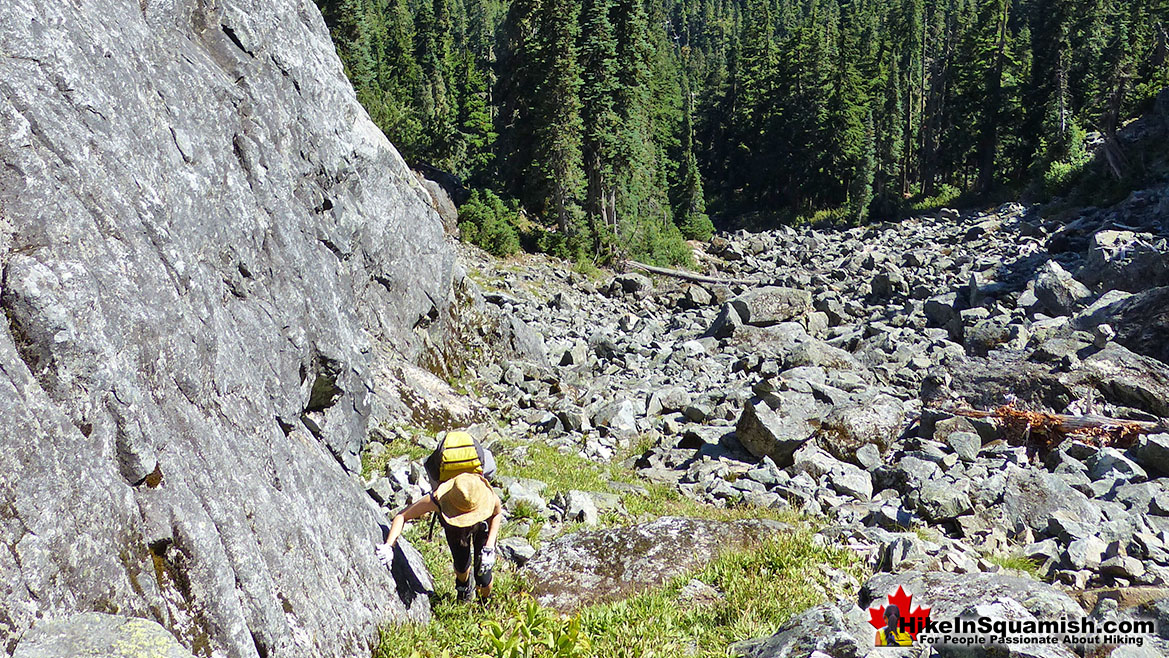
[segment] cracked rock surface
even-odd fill
[[[462,278],[425,191],[355,100],[318,11],[310,0],[7,1],[0,5],[0,301],[5,316],[0,341],[0,649],[10,654],[34,622],[92,610],[158,621],[196,656],[351,656],[365,651],[380,622],[426,618],[428,600],[376,562],[372,551],[386,521],[354,478],[370,418],[402,412],[402,396],[375,381],[388,364],[417,362],[446,340],[454,283]]]

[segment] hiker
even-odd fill
[[[466,432],[460,431],[448,432],[436,448],[424,462],[424,467],[430,479],[431,489],[435,489],[442,483],[463,472],[478,472],[490,481],[494,479],[496,467],[492,453]]]
[[[424,463],[433,493],[409,506],[394,518],[386,543],[378,548],[379,559],[388,566],[392,560],[392,549],[406,522],[433,512],[431,533],[435,519],[442,523],[453,559],[458,599],[471,601],[470,570],[474,566],[478,597],[483,601],[491,594],[492,570],[495,560],[495,542],[502,520],[502,509],[498,498],[491,488],[490,480],[495,475],[495,461],[493,455],[469,434],[461,431],[448,432]],[[476,501],[482,506],[472,509],[467,506]]]
[[[909,634],[900,628],[900,611],[896,605],[890,605],[885,608],[883,616],[886,622],[885,628],[877,630],[875,641],[875,646],[912,646],[912,638]]]
[[[484,476],[473,472],[463,472],[440,484],[434,492],[410,505],[394,517],[386,542],[377,548],[378,558],[387,566],[392,563],[393,547],[401,534],[406,521],[417,519],[433,511],[443,527],[453,560],[457,598],[461,601],[472,601],[471,572],[473,566],[478,599],[483,602],[490,596],[493,577],[492,570],[496,557],[495,544],[503,519],[501,502]]]

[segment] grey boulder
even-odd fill
[[[1148,288],[1169,285],[1169,251],[1163,239],[1159,240],[1150,234],[1139,234],[1128,231],[1106,230],[1094,234],[1090,240],[1087,260],[1077,275],[1089,285],[1099,285],[1106,290],[1117,289],[1132,292],[1138,292]]]
[[[1088,301],[1092,293],[1084,284],[1078,281],[1057,262],[1053,260],[1042,265],[1036,276],[1034,292],[1040,304],[1052,315],[1069,315]]]
[[[845,461],[854,461],[856,452],[864,445],[874,445],[884,454],[903,430],[905,412],[903,404],[895,398],[884,394],[862,403],[837,406],[823,419],[816,433],[817,442],[838,459]]]
[[[762,327],[769,326],[801,317],[812,310],[812,295],[806,291],[798,289],[772,286],[753,289],[733,299],[729,302],[745,324]]]
[[[749,547],[785,529],[783,524],[761,520],[725,522],[675,517],[662,517],[652,522],[617,528],[576,532],[562,537],[542,547],[524,567],[534,595],[541,604],[567,611],[599,602],[620,600],[702,566],[723,550]]]
[[[18,643],[11,657],[15,658],[193,658],[192,653],[179,644],[175,637],[155,621],[94,612],[75,614],[67,617],[39,621]]]
[[[1072,487],[1063,479],[1057,475],[1034,469],[1012,470],[1008,477],[1001,506],[998,510],[1008,522],[1008,527],[1014,527],[1018,524],[1029,527],[1036,533],[1042,534],[1047,532],[1049,524],[1054,520],[1069,520],[1089,526],[1103,522],[1102,512],[1087,496]]]
[[[773,410],[764,400],[752,400],[745,405],[736,426],[736,436],[739,442],[752,454],[759,458],[768,457],[777,465],[786,466],[792,464],[792,454],[812,436],[813,430],[806,408],[793,405],[780,406],[779,410]]]
[[[1159,287],[1133,295],[1099,308],[1078,322],[1086,329],[1108,323],[1116,333],[1115,340],[1134,352],[1169,364],[1169,287]]]
[[[740,643],[733,648],[744,658],[860,658],[870,655],[898,658],[911,656],[913,649],[882,648],[873,651],[875,631],[864,618],[862,611],[849,603],[844,601],[836,603],[826,603],[811,608],[796,615],[782,625],[776,633],[768,638]]]

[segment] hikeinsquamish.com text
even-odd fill
[[[1080,645],[1122,645],[1143,646],[1147,637],[1157,634],[1157,622],[1151,619],[1101,620],[1086,618],[1064,618],[1049,620],[1006,620],[987,617],[967,617],[941,620],[928,620],[919,631],[918,643],[942,646],[1046,645],[1051,644]]]

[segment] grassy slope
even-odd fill
[[[437,594],[432,600],[434,616],[430,624],[387,627],[374,654],[375,658],[417,657],[540,656],[729,656],[732,642],[769,635],[790,616],[820,601],[841,583],[825,574],[826,567],[839,569],[859,579],[862,569],[851,552],[815,545],[811,524],[793,514],[754,508],[715,509],[684,498],[671,487],[636,480],[633,472],[616,464],[601,465],[536,444],[528,444],[525,457],[520,464],[501,456],[500,474],[538,479],[549,483],[545,498],[567,489],[614,492],[609,482],[633,482],[645,488],[648,495],[622,493],[629,518],[607,513],[601,523],[609,525],[648,520],[664,515],[682,515],[717,519],[774,518],[798,525],[799,531],[779,537],[752,551],[727,553],[696,573],[625,601],[588,607],[570,619],[538,606],[529,596],[523,578],[501,563],[497,568],[494,600],[485,606],[455,602],[449,555],[439,531],[431,541],[425,540],[427,522],[415,522],[405,534],[423,553],[436,580]],[[723,598],[703,605],[679,599],[679,592],[692,577],[717,588]],[[504,525],[503,537],[521,531],[530,539],[538,536],[538,522],[516,517]]]

